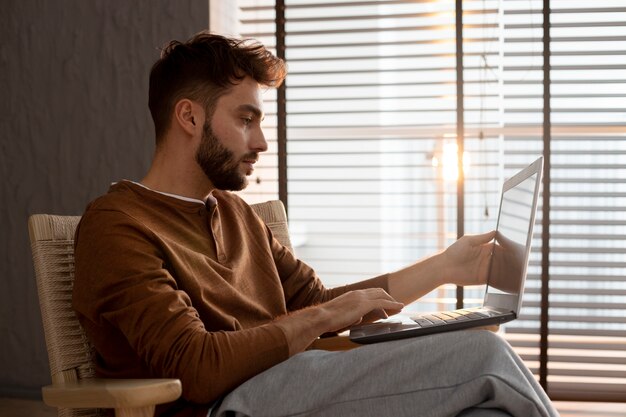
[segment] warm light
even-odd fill
[[[457,181],[459,176],[458,167],[458,146],[456,142],[445,142],[443,145],[442,154],[439,158],[437,155],[433,156],[431,162],[433,167],[440,167],[442,171],[443,179],[447,181]],[[464,172],[467,172],[469,167],[469,156],[465,151],[463,154],[463,166]]]

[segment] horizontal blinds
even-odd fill
[[[484,55],[480,71],[474,75],[485,93],[493,97],[495,104],[488,107],[487,116],[475,123],[497,127],[490,134],[499,139],[501,153],[498,165],[503,181],[543,154],[542,125],[543,120],[542,21],[542,1],[508,1],[496,2],[500,7],[485,9],[484,13],[489,21],[495,19],[499,25],[486,40],[480,43]],[[542,197],[540,196],[528,269],[522,307],[519,319],[502,326],[505,336],[537,377],[539,373],[539,318],[540,306],[542,234]],[[463,5],[480,8],[484,2],[467,2]],[[523,71],[517,68],[518,61],[525,64]]]
[[[398,269],[449,245],[456,236],[456,185],[448,170],[454,170],[452,146],[455,137],[444,137],[440,126],[453,126],[456,120],[455,97],[456,88],[454,2],[336,2],[332,4],[287,0],[286,5],[286,54],[290,72],[287,86],[288,186],[291,223],[302,227],[305,242],[297,253],[314,267],[328,286],[335,286]],[[443,287],[424,298],[413,309],[435,310],[455,304],[447,288]],[[395,135],[388,130],[402,128],[406,134]],[[433,160],[442,162],[445,151],[446,165],[433,166]]]
[[[275,89],[266,89],[263,94],[263,101],[265,116],[262,126],[268,145],[268,151],[260,155],[259,161],[255,165],[255,171],[249,179],[249,184],[247,188],[237,193],[249,203],[254,203],[278,199],[278,154],[277,131],[277,94]],[[239,5],[239,10],[235,10],[239,20],[239,25],[236,31],[243,37],[256,39],[268,48],[272,53],[276,54],[275,21],[275,10],[273,1],[265,1],[233,2],[228,4],[232,7]]]
[[[456,235],[456,186],[454,178],[456,101],[454,1],[304,1],[286,0],[286,21],[288,161],[290,220],[297,253],[332,286],[395,269],[451,244]],[[556,399],[626,400],[626,320],[626,266],[625,189],[626,75],[626,1],[555,1],[551,1],[552,135],[550,259],[549,392]],[[472,234],[494,228],[501,182],[542,153],[543,90],[542,55],[542,0],[465,1],[464,6],[464,113],[466,138],[465,231]],[[541,257],[541,206],[537,221],[521,318],[502,327],[506,336],[534,372],[538,371]],[[273,1],[242,0],[241,33],[275,46]],[[413,308],[429,310],[454,307],[455,288],[444,286]],[[265,185],[276,179],[275,162],[257,171]],[[482,288],[467,288],[465,305],[476,305],[482,300]],[[269,99],[267,108],[276,108]]]
[[[588,125],[593,126],[622,125],[622,133],[608,134],[591,130],[585,134],[554,135],[551,148],[552,162],[551,172],[550,307],[548,366],[548,384],[553,395],[565,399],[583,399],[596,396],[626,401],[626,238],[626,206],[623,195],[626,190],[626,164],[623,157],[626,147],[626,1],[595,1],[590,3],[555,0],[551,2],[552,98],[552,123],[556,126]]]
[[[626,290],[624,223],[624,189],[626,178],[622,158],[626,136],[626,74],[623,70],[626,61],[625,2],[593,2],[593,8],[585,7],[585,3],[551,1],[551,120],[553,125],[551,146],[550,247],[550,290],[548,370],[548,392],[554,399],[626,401]],[[477,72],[471,69],[471,57],[466,57],[465,80],[478,79],[482,90],[479,119],[472,114],[470,101],[466,98],[466,121],[470,132],[474,123],[479,132],[478,142],[469,134],[466,143],[480,143],[501,129],[502,156],[501,167],[505,178],[543,152],[541,131],[533,131],[533,126],[540,126],[543,119],[542,56],[542,1],[508,1],[501,4],[499,41],[488,33],[494,25],[482,25],[481,35],[466,29],[464,42],[471,48],[473,34],[483,39],[480,43],[482,64]],[[540,206],[521,318],[504,326],[505,335],[536,374],[539,364],[539,336],[541,253],[541,210]],[[464,1],[464,9],[482,8],[482,14],[467,17],[466,21],[480,17],[485,22],[491,21],[496,11],[485,2]]]

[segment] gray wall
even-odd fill
[[[183,40],[208,26],[208,0],[62,0],[3,0],[0,10],[0,288],[0,395],[38,396],[40,387],[50,380],[36,291],[27,230],[27,216],[35,213],[80,214],[90,200],[106,191],[110,182],[121,178],[140,179],[148,167],[153,151],[153,129],[147,107],[147,83],[150,66],[158,56],[158,47],[171,39]]]

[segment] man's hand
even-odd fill
[[[340,296],[319,306],[330,317],[326,324],[329,328],[325,331],[332,332],[337,332],[342,331],[351,326],[366,321],[372,321],[383,318],[399,313],[404,306],[402,303],[398,302],[382,289],[378,288],[367,289],[351,291]]]
[[[442,278],[443,282],[451,283],[462,286],[486,284],[489,272],[490,258],[493,248],[493,240],[495,236],[495,230],[487,233],[476,235],[466,235],[460,238],[443,252],[443,257],[445,269]]]
[[[323,333],[341,331],[352,325],[362,322],[364,317],[373,312],[381,318],[385,317],[389,314],[395,314],[403,308],[403,304],[396,301],[386,292],[379,288],[366,289],[351,291],[320,305],[297,311],[279,319],[274,322],[284,331],[288,341],[290,356],[304,350],[319,336]]]
[[[506,237],[502,233],[498,233],[494,250],[497,255],[494,257],[491,268],[490,281],[490,285],[502,291],[510,293],[518,293],[520,290],[519,285],[522,280],[522,275],[524,272],[526,251],[525,250],[525,245],[516,242]]]

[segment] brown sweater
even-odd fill
[[[363,284],[326,290],[312,269],[294,257],[291,252],[274,239],[270,231],[243,200],[231,193],[215,191],[212,196],[218,201],[209,208],[199,201],[189,201],[155,192],[124,180],[112,186],[109,193],[97,199],[88,206],[76,234],[76,264],[73,303],[79,319],[96,350],[97,370],[101,376],[119,378],[164,377],[180,378],[183,388],[182,400],[158,409],[170,415],[206,415],[207,405],[253,376],[288,358],[286,335],[272,321],[289,312],[326,301],[351,289],[376,286],[387,288],[386,276],[380,276]]]

